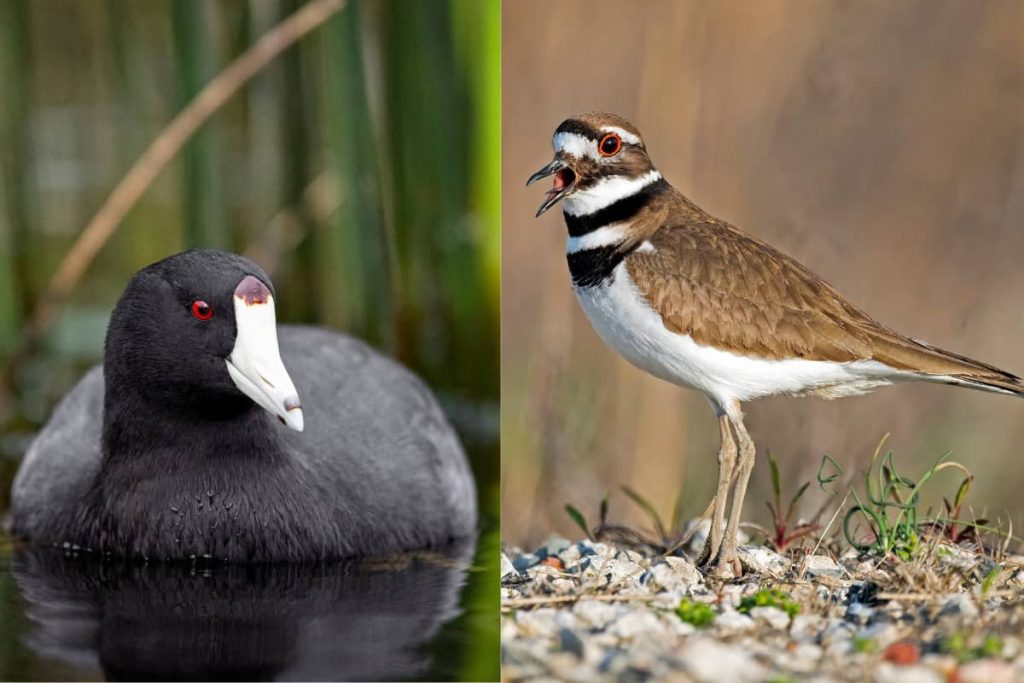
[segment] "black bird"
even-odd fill
[[[320,328],[276,325],[272,282],[263,270],[248,259],[221,251],[191,250],[150,265],[134,275],[117,304],[108,327],[103,364],[89,371],[61,402],[23,460],[12,489],[12,531],[34,542],[120,556],[159,559],[206,558],[235,561],[303,560],[374,555],[440,545],[476,532],[475,486],[461,446],[430,390],[414,374],[353,338]]]

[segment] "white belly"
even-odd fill
[[[648,305],[632,282],[623,261],[601,286],[585,288],[574,287],[577,298],[600,337],[634,365],[666,381],[702,391],[723,411],[735,400],[743,401],[768,395],[816,393],[828,398],[861,393],[888,384],[907,375],[876,361],[868,360],[843,363],[799,359],[777,360],[748,357],[698,344],[691,337],[674,333],[665,328],[659,315]]]

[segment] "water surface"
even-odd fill
[[[496,617],[489,600],[476,599],[491,585],[490,532],[482,538],[474,565],[474,544],[464,544],[436,552],[411,553],[383,559],[324,563],[250,565],[141,563],[70,555],[55,549],[30,548],[0,537],[0,680],[62,679],[85,680],[202,679],[291,680],[330,680],[461,679],[474,669],[472,660],[481,656],[480,624]]]

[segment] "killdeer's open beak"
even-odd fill
[[[227,360],[228,373],[239,389],[256,403],[279,418],[287,427],[301,432],[304,426],[303,413],[296,389],[281,360],[278,345],[274,300],[268,288],[255,276],[246,276],[238,285],[234,294],[234,303],[236,326],[236,342]]]
[[[576,178],[575,174],[568,165],[564,158],[557,156],[547,165],[532,175],[527,182],[527,186],[538,180],[554,175],[555,177],[553,187],[548,191],[544,201],[534,216],[539,217],[558,202],[574,188]]]

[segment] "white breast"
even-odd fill
[[[665,328],[660,317],[646,302],[631,280],[624,261],[616,267],[613,276],[597,287],[574,287],[577,298],[600,337],[634,365],[664,380],[701,391],[723,410],[734,400],[742,401],[774,394],[799,394],[814,393],[829,398],[861,393],[911,376],[876,361],[867,360],[844,363],[800,359],[774,360],[749,357],[698,344],[691,337],[674,333]]]

